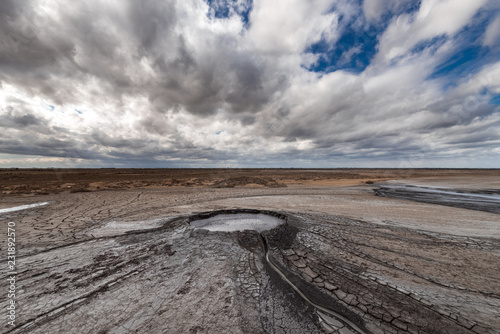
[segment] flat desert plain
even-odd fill
[[[6,169],[0,170],[1,286],[2,333],[379,333],[500,333],[500,215],[494,212],[500,190],[500,170],[378,169]],[[15,231],[15,265],[9,268],[8,226]],[[229,226],[248,226],[247,230],[218,230],[215,226]],[[426,200],[437,193],[447,201]],[[425,196],[410,196],[417,189],[423,189]],[[489,205],[486,212],[481,204],[483,200]],[[401,197],[384,197],[391,192]],[[376,193],[381,187],[391,191]]]

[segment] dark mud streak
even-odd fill
[[[366,329],[364,320],[356,314],[341,304],[331,298],[309,283],[303,280],[276,261],[269,254],[269,249],[266,237],[261,235],[261,239],[265,254],[265,259],[270,268],[278,274],[284,277],[283,281],[284,281],[293,288],[299,290],[302,295],[305,296],[305,300],[314,307],[336,318],[344,318],[350,327],[353,327],[358,332],[369,334],[371,333]]]
[[[278,272],[274,270],[270,264],[263,257],[262,260],[263,267],[269,278],[268,286],[264,287],[263,294],[260,301],[261,306],[266,304],[265,300],[269,298],[269,295],[281,296],[282,300],[276,301],[290,310],[292,315],[300,322],[312,323],[316,327],[307,331],[302,331],[302,333],[313,333],[322,332],[315,316],[315,308],[303,298],[284,280],[282,278]],[[289,333],[285,331],[280,331],[274,324],[272,319],[277,316],[276,311],[268,308],[266,311],[273,315],[271,316],[267,315],[266,312],[260,313],[262,327],[265,333]],[[265,290],[268,290],[267,294]]]
[[[382,186],[377,189],[373,189],[376,196],[408,200],[454,207],[500,214],[500,195],[498,199],[492,197],[499,195],[500,190],[469,191],[461,190],[435,189],[430,189],[413,186]],[[492,195],[490,198],[480,195]]]

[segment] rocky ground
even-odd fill
[[[71,192],[71,188],[42,195],[4,194],[0,202],[0,209],[45,201],[47,205],[0,214],[0,220],[6,232],[8,222],[16,223],[16,313],[15,328],[2,321],[0,333],[367,333],[500,333],[500,219],[498,214],[375,196],[369,180],[384,180],[388,174],[352,174],[344,179],[327,178],[315,180],[305,175],[304,185],[274,173],[255,177],[272,180],[265,184],[250,184],[221,187],[225,180],[252,175],[219,176],[203,186],[175,186],[116,189]],[[259,232],[211,232],[193,229],[188,223],[206,211],[243,210],[265,210],[286,220],[286,224],[262,234],[267,241],[268,259]],[[2,270],[0,302],[3,310],[7,307],[7,271]],[[6,234],[2,232],[0,259],[7,264]],[[354,180],[352,185],[345,185],[346,180]],[[485,175],[495,182],[497,176]],[[445,174],[439,182],[447,183]],[[328,315],[321,307],[334,312]],[[30,187],[38,189],[35,181]]]

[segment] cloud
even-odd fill
[[[492,47],[500,45],[500,15],[498,15],[489,25],[486,31],[484,36],[483,45]]]
[[[272,54],[276,56],[301,53],[306,47],[323,38],[333,42],[336,37],[335,32],[338,19],[337,12],[329,13],[332,3],[331,1],[323,0],[316,0],[312,1],[302,0],[280,0],[278,1],[255,1],[253,9],[250,17],[251,22],[251,26],[247,34],[249,41],[253,47],[262,52]]]
[[[408,162],[408,155],[423,156],[419,163],[448,160],[472,155],[497,157],[499,105],[493,102],[500,92],[500,83],[497,79],[500,63],[491,49],[496,43],[497,20],[492,1],[421,1],[384,1],[368,0],[358,3],[343,0],[245,1],[110,1],[90,0],[67,5],[58,2],[34,1],[4,1],[0,6],[0,126],[2,131],[0,154],[15,154],[46,163],[66,161],[87,166],[280,166],[285,163],[298,166],[380,165],[392,160]],[[461,38],[466,26],[479,33],[477,67],[458,75],[433,76],[434,71],[456,53],[474,43],[473,37]],[[374,29],[375,37],[350,44],[350,38]],[[330,72],[312,70],[321,59],[334,63]],[[364,65],[357,72],[339,69],[363,58]],[[8,158],[1,166],[19,163],[19,159]],[[488,25],[477,14],[489,12]],[[313,50],[318,43],[325,47]]]
[[[412,48],[421,42],[430,40],[443,35],[448,36],[452,36],[469,23],[474,14],[484,5],[489,1],[487,0],[470,1],[466,0],[423,0],[418,11],[413,14],[404,14],[394,19],[380,39],[379,56],[386,60],[390,60],[396,57],[404,55]]]
[[[398,13],[402,10],[412,7],[418,4],[419,0],[363,0],[363,10],[364,14],[368,21],[372,21],[378,22],[385,16],[392,12],[396,12]]]

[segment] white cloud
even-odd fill
[[[364,0],[363,5],[363,10],[366,17],[369,21],[378,21],[381,17],[383,13],[387,8],[387,5],[388,1],[380,0]]]
[[[500,60],[499,62],[493,63],[487,65],[477,73],[466,78],[462,80],[459,84],[457,89],[460,89],[460,93],[462,96],[481,95],[485,90],[492,94],[500,94]]]
[[[338,16],[336,13],[327,13],[332,4],[332,1],[326,0],[278,0],[274,1],[258,0],[253,3],[253,10],[250,17],[251,26],[247,34],[247,38],[254,48],[262,52],[278,55],[300,53],[307,47],[323,38],[329,42],[333,42],[337,38],[336,31]]]
[[[500,15],[498,15],[489,25],[485,33],[483,43],[484,46],[489,46],[491,47],[500,45]]]
[[[417,40],[428,39],[443,34],[452,35],[467,24],[473,16],[488,0],[478,0],[474,1],[464,0],[423,0],[420,9],[416,16],[414,24],[417,31]]]
[[[378,58],[388,61],[396,57],[405,55],[410,49],[419,43],[443,35],[452,36],[469,23],[472,17],[488,0],[479,0],[475,1],[465,0],[423,0],[419,10],[416,14],[405,14],[400,16],[395,20],[391,24],[380,39],[379,53]]]

